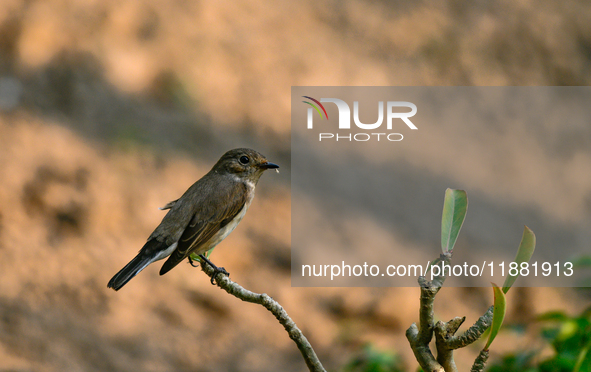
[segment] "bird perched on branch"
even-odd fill
[[[160,271],[160,275],[165,274],[186,258],[192,264],[191,255],[198,256],[216,269],[211,278],[211,283],[219,272],[229,275],[225,269],[217,267],[207,259],[206,255],[235,229],[244,216],[254,197],[256,185],[265,170],[280,168],[275,164],[270,162],[258,152],[251,149],[239,148],[226,152],[208,173],[190,187],[180,198],[165,205],[162,210],[170,209],[159,225],[150,236],[147,242],[135,257],[109,281],[108,287],[117,291],[142,270],[151,263],[168,257]]]

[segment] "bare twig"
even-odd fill
[[[480,338],[485,331],[490,327],[492,321],[494,306],[490,306],[486,313],[481,316],[470,328],[461,335],[452,337],[446,341],[451,349],[456,349],[464,347],[471,344]]]
[[[465,317],[461,318],[457,317],[446,323],[440,321],[435,326],[434,331],[436,340],[437,356],[437,360],[443,367],[446,372],[453,372],[457,371],[453,358],[453,350],[465,347],[479,339],[482,335],[491,325],[494,307],[492,306],[480,317],[469,329],[459,336],[455,336],[455,332],[464,321]],[[471,370],[473,372],[482,372],[488,358],[488,351],[482,351],[477,358],[474,363]]]
[[[427,344],[431,341],[433,333],[434,317],[434,311],[433,309],[435,297],[441,287],[434,285],[423,277],[419,277],[418,282],[419,282],[421,294],[420,299],[419,324],[419,343]]]
[[[458,372],[453,357],[453,349],[449,347],[447,340],[453,336],[458,329],[465,320],[465,317],[455,317],[455,318],[446,323],[439,321],[435,326],[434,331],[436,340],[437,360],[443,367],[446,372]]]
[[[484,369],[487,359],[488,361],[489,354],[488,350],[482,350],[479,354],[474,363],[470,371],[471,372],[482,372]]]
[[[435,277],[432,282],[427,281],[425,277],[419,277],[418,282],[421,290],[419,320],[419,326],[413,323],[407,331],[406,336],[410,344],[416,358],[423,370],[430,372],[442,372],[446,369],[434,357],[429,347],[429,343],[433,336],[434,326],[434,316],[433,305],[435,297],[445,281],[445,275]],[[432,263],[436,265],[442,262],[449,263],[452,254],[448,253],[443,255]]]
[[[265,293],[261,294],[252,292],[232,281],[226,275],[218,272],[214,279],[216,284],[227,292],[243,301],[259,304],[263,306],[271,312],[285,329],[291,339],[295,342],[303,357],[310,372],[326,372],[309,342],[295,323],[279,303]],[[201,265],[202,270],[210,277],[216,273],[214,269],[202,260]]]
[[[419,331],[417,326],[414,322],[406,332],[406,336],[410,344],[416,359],[419,363],[422,369],[427,372],[445,372],[443,367],[436,361],[430,349],[428,344],[424,344],[419,341]]]
[[[430,283],[425,277],[419,277],[418,281],[421,291],[420,302],[419,325],[413,323],[405,333],[416,358],[423,370],[431,372],[458,372],[453,357],[453,350],[464,347],[478,340],[491,325],[494,306],[492,306],[479,318],[477,322],[461,335],[454,335],[465,320],[465,317],[457,317],[447,322],[438,321],[435,325],[433,309],[435,297],[446,279],[445,275],[435,277]],[[488,352],[482,351],[475,361],[471,371],[475,372],[482,371],[488,358]],[[444,254],[433,262],[433,265],[448,264],[452,254]],[[435,358],[429,346],[434,333],[437,355]]]

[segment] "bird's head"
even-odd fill
[[[229,173],[256,183],[264,171],[268,169],[276,169],[280,166],[270,162],[261,154],[255,150],[244,148],[238,148],[226,152],[214,166],[212,170],[219,173]]]

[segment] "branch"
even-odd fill
[[[424,344],[427,344],[431,341],[434,323],[434,311],[433,309],[435,296],[442,286],[433,285],[433,283],[428,281],[423,277],[419,277],[418,280],[420,287],[420,293],[421,291],[420,300],[419,325],[419,341]]]
[[[266,294],[260,294],[249,291],[238,284],[232,281],[225,275],[218,272],[214,279],[217,286],[218,286],[227,292],[243,301],[259,304],[263,306],[272,313],[288,333],[290,338],[295,342],[303,357],[310,372],[326,372],[309,342],[295,323],[279,303]],[[201,261],[201,268],[210,278],[216,271],[205,262]]]
[[[413,323],[407,331],[406,336],[410,344],[416,358],[423,370],[430,372],[442,372],[446,369],[436,360],[431,351],[429,345],[433,335],[434,326],[434,314],[433,307],[435,296],[441,288],[446,278],[445,274],[434,278],[432,282],[427,281],[425,277],[419,277],[418,281],[421,293],[420,300],[419,325]],[[451,253],[443,254],[431,264],[436,265],[442,262],[448,264],[451,257]]]
[[[485,331],[490,327],[492,321],[494,306],[491,306],[469,329],[459,336],[454,336],[458,329],[464,321],[465,317],[461,318],[457,317],[446,323],[440,321],[435,325],[434,330],[436,340],[437,356],[437,362],[441,364],[446,372],[448,371],[452,372],[457,371],[453,357],[453,350],[465,347],[471,344],[480,338]],[[483,370],[488,358],[488,351],[483,350],[476,359],[472,367],[471,372],[480,372]]]
[[[465,317],[456,317],[446,323],[440,321],[435,325],[434,334],[435,332],[437,355],[437,360],[443,367],[446,372],[458,372],[453,357],[453,349],[449,348],[448,339],[453,336],[458,329],[465,320]]]
[[[445,371],[457,371],[453,359],[453,350],[465,347],[471,344],[480,338],[485,331],[490,327],[492,321],[494,306],[491,306],[469,329],[459,336],[453,336],[466,317],[460,318],[455,318],[446,323],[438,322],[435,326],[435,332],[437,352],[437,361],[444,367]],[[488,350],[482,350],[471,368],[471,372],[482,372],[489,356]]]
[[[494,306],[490,306],[488,310],[477,320],[473,326],[472,326],[461,335],[452,337],[446,341],[450,349],[456,349],[464,347],[471,344],[480,338],[485,331],[490,327],[492,321]]]
[[[489,355],[489,351],[487,350],[482,350],[479,354],[479,355],[476,359],[470,371],[473,372],[482,372],[484,369],[486,362],[488,359]]]
[[[430,349],[428,344],[424,344],[419,341],[419,331],[417,326],[414,322],[406,332],[406,336],[410,344],[416,359],[419,363],[421,367],[424,371],[431,372],[444,372],[444,368],[436,361]]]

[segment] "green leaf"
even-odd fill
[[[465,219],[468,204],[467,193],[463,190],[457,190],[446,188],[444,203],[442,218],[442,230],[441,235],[442,249],[443,253],[452,252],[460,230]]]
[[[591,348],[591,338],[587,343],[581,350],[578,356],[575,367],[574,366],[573,372],[578,372],[580,371],[583,364],[587,355],[587,354]]]
[[[201,262],[201,258],[197,254],[193,253],[192,253],[188,256],[192,259],[191,260],[198,262]],[[213,250],[213,248],[211,249],[205,253],[205,257],[208,259],[211,254]]]
[[[492,320],[491,329],[488,340],[483,350],[488,350],[495,337],[496,337],[502,325],[505,316],[506,310],[506,302],[505,293],[495,283],[491,283],[493,287],[494,301],[493,319]]]
[[[557,310],[555,311],[551,311],[544,313],[543,313],[536,317],[538,321],[566,321],[570,318],[562,311]]]
[[[521,268],[521,263],[525,262],[529,262],[534,252],[536,243],[536,239],[535,235],[532,230],[525,226],[521,242],[518,249],[514,262],[516,262]],[[503,287],[504,294],[507,293],[516,280],[519,275],[512,276],[508,275],[505,280]]]
[[[573,268],[590,268],[591,266],[591,256],[589,255],[582,255],[572,260],[573,266]]]

